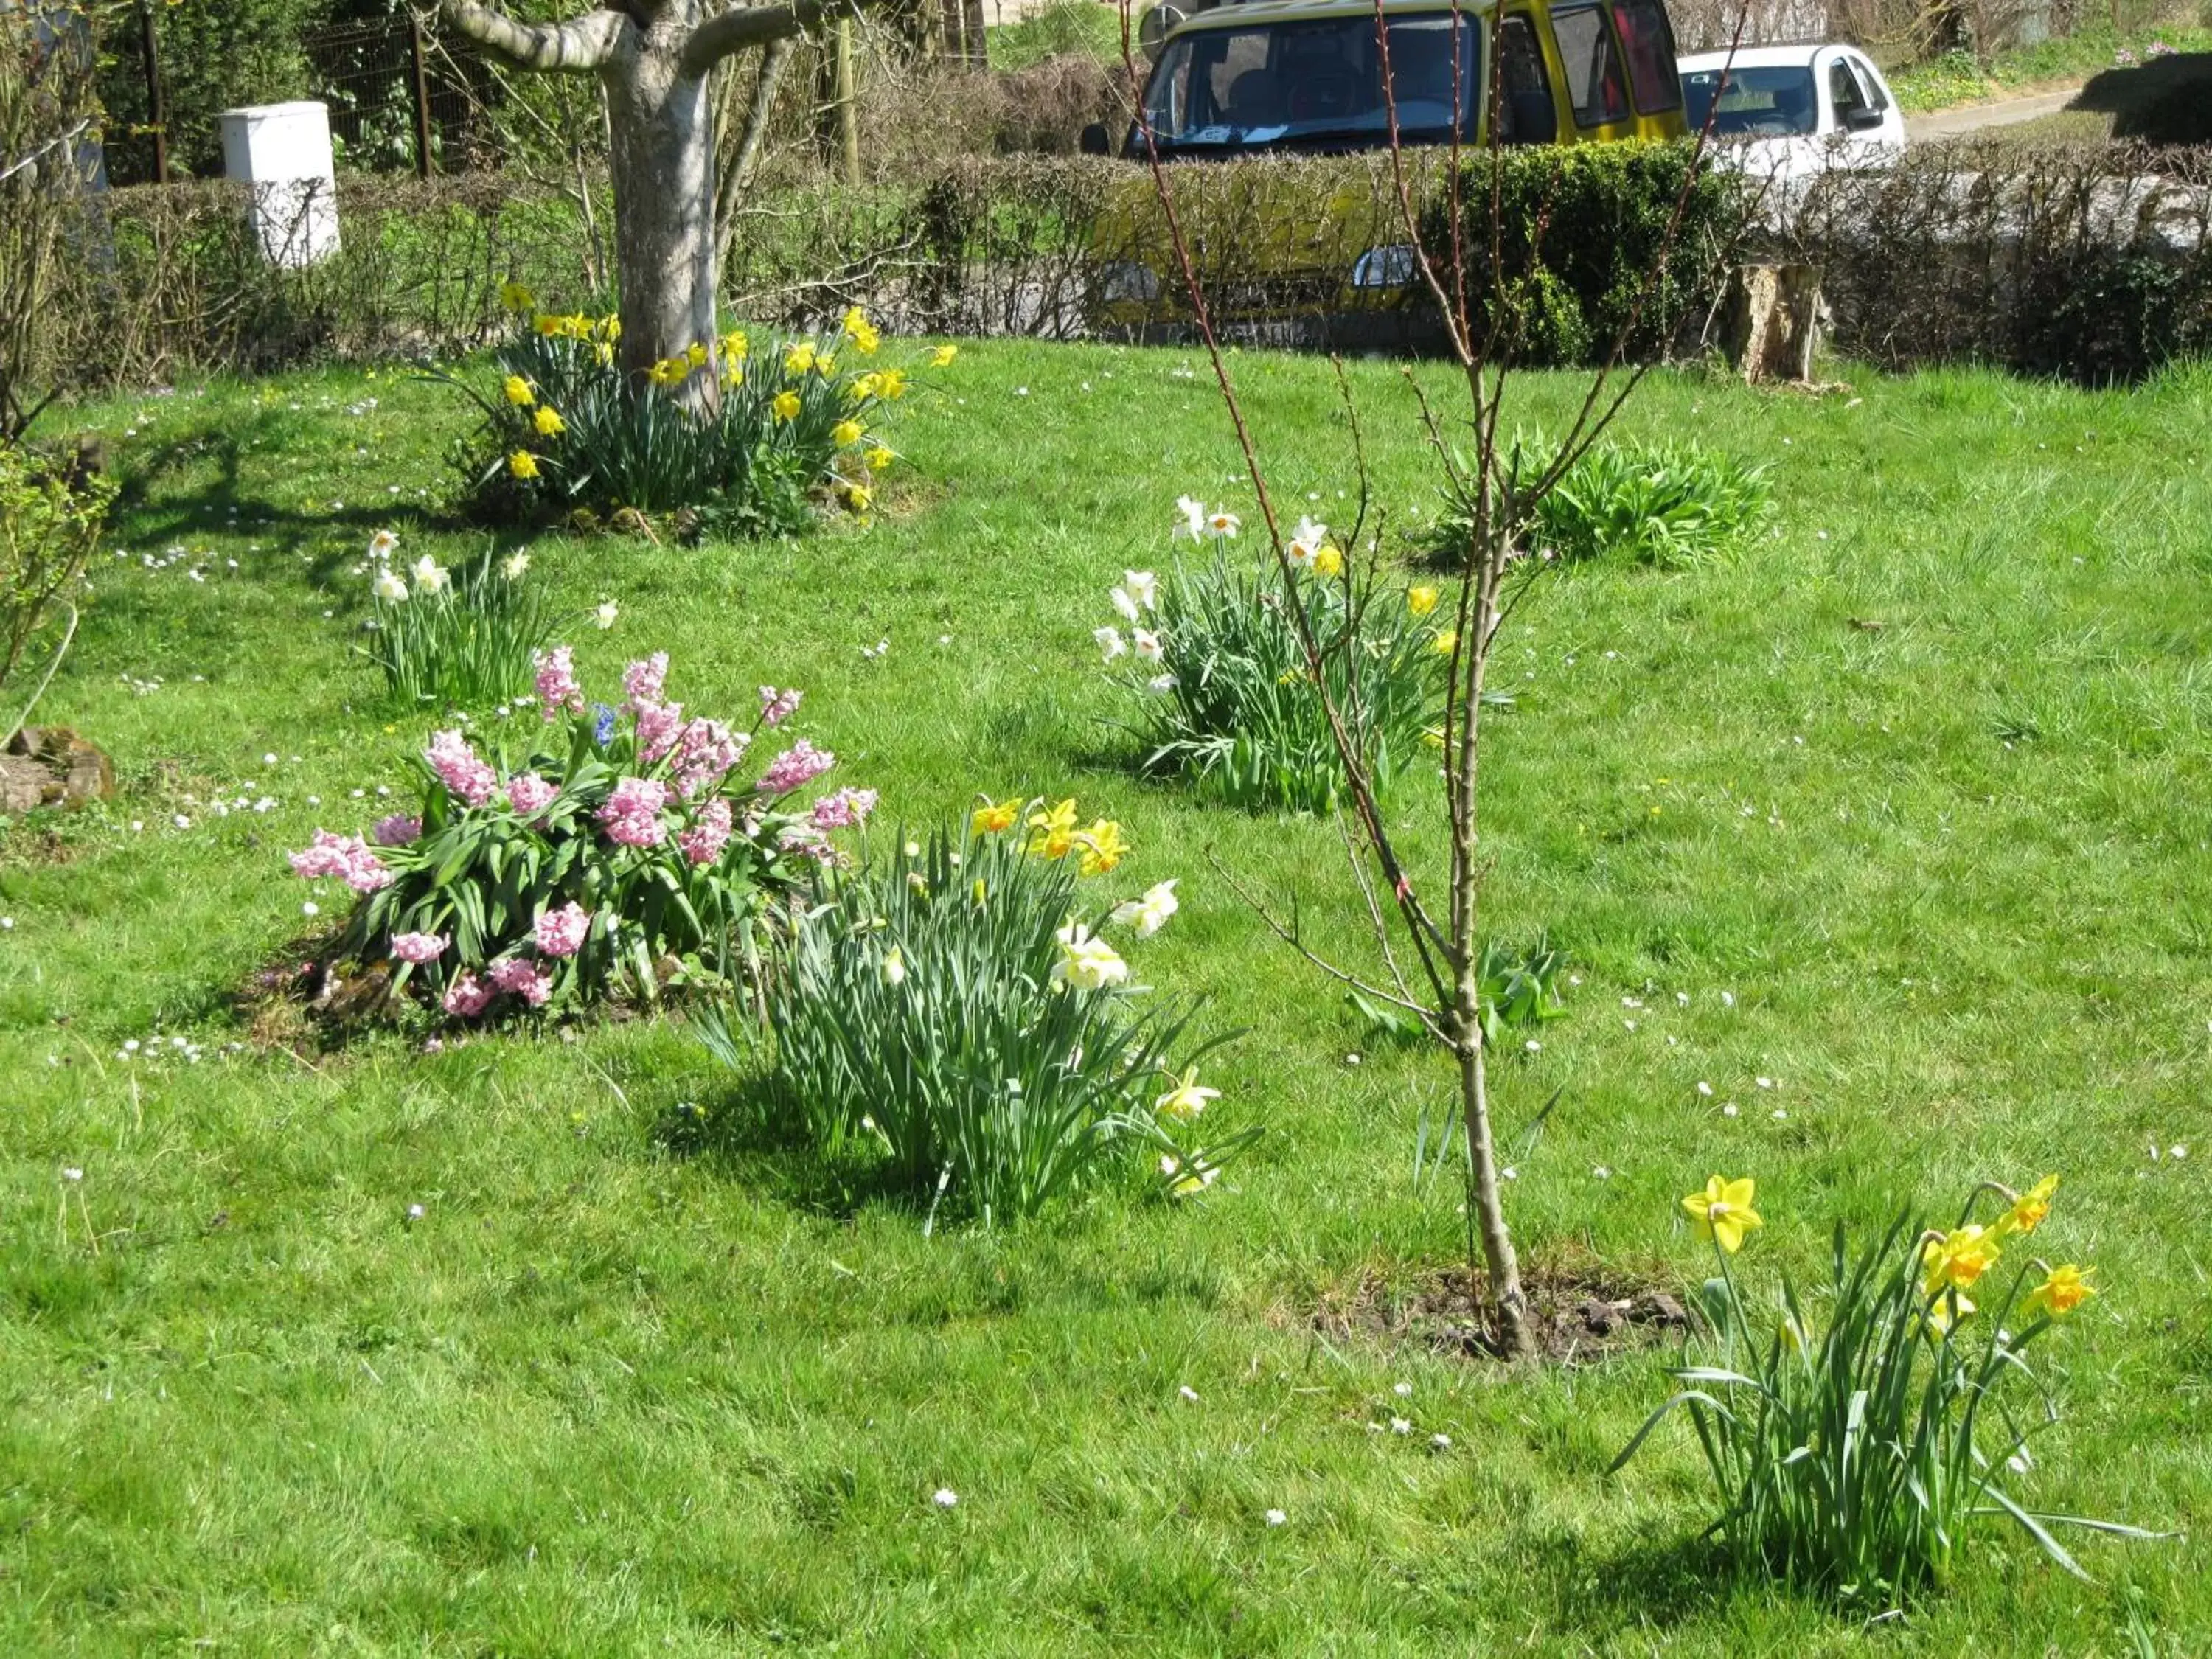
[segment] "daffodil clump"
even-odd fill
[[[1902,1217],[1856,1258],[1837,1227],[1822,1293],[1802,1298],[1788,1278],[1765,1297],[1745,1289],[1734,1259],[1765,1225],[1753,1180],[1715,1175],[1680,1202],[1699,1239],[1711,1245],[1717,1272],[1699,1298],[1714,1353],[1674,1372],[1681,1389],[1647,1421],[1614,1465],[1624,1465],[1677,1406],[1691,1413],[1721,1508],[1712,1527],[1742,1567],[1881,1607],[1949,1577],[1976,1516],[2009,1516],[2063,1569],[2081,1571],[2051,1529],[2062,1523],[2143,1537],[2137,1528],[2032,1510],[2008,1487],[2033,1477],[2032,1439],[2057,1419],[2047,1390],[2023,1421],[2006,1403],[2015,1389],[2040,1387],[2028,1362],[2033,1345],[2096,1294],[2090,1268],[2048,1261],[2031,1238],[2050,1217],[2058,1178],[2049,1176],[2023,1193],[1991,1182],[1974,1189],[1956,1226],[1932,1229]],[[1978,1221],[1974,1211],[1990,1197],[2000,1206]]]
[[[1303,607],[1321,650],[1324,683],[1379,783],[1387,784],[1421,757],[1425,738],[1441,722],[1451,640],[1435,625],[1439,594],[1433,586],[1394,586],[1354,568],[1328,525],[1302,518],[1285,541],[1287,573],[1264,545],[1239,560],[1243,522],[1237,514],[1186,496],[1178,501],[1174,535],[1207,552],[1206,562],[1170,571],[1128,570],[1107,595],[1115,615],[1092,635],[1106,667],[1135,700],[1148,769],[1188,775],[1206,791],[1239,805],[1327,811],[1345,795],[1340,756],[1293,611]]]
[[[887,362],[881,331],[855,307],[834,327],[805,339],[756,338],[737,327],[629,374],[619,366],[619,319],[539,311],[529,290],[513,284],[505,295],[520,325],[492,355],[499,385],[489,394],[456,379],[483,410],[483,422],[459,453],[468,498],[479,517],[501,524],[564,517],[576,522],[682,512],[696,526],[727,533],[791,532],[805,527],[825,504],[865,518],[881,478],[900,459],[884,430],[891,409],[916,388],[919,370],[948,367],[957,349],[941,345],[910,364]]]
[[[409,562],[400,556],[399,538],[387,529],[374,533],[357,573],[367,579],[372,613],[364,624],[362,650],[380,671],[392,698],[411,708],[488,708],[527,695],[532,683],[535,655],[549,642],[556,623],[537,586],[526,580],[531,556],[520,551],[501,558],[489,550],[472,566],[454,573],[427,553]]]
[[[1116,821],[1083,815],[1073,800],[984,799],[963,827],[869,848],[856,868],[823,870],[770,975],[767,1025],[775,1033],[771,1109],[802,1127],[830,1164],[854,1182],[893,1187],[921,1203],[990,1223],[1012,1220],[1109,1176],[1155,1180],[1170,1199],[1202,1194],[1255,1130],[1215,1133],[1222,1094],[1205,1045],[1188,1041],[1190,1012],[1149,1005],[1123,951],[1168,927],[1180,904],[1174,878],[1139,889],[1117,879],[1133,849]],[[742,1058],[723,1024],[719,1046],[733,1061]]]

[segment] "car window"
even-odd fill
[[[1638,111],[1647,115],[1672,110],[1680,106],[1681,92],[1674,63],[1674,45],[1670,27],[1660,0],[1613,0],[1612,15],[1626,59],[1629,82]]]
[[[1729,71],[1724,92],[1722,88],[1723,71],[1718,69],[1685,70],[1680,76],[1686,103],[1686,117],[1692,131],[1704,129],[1710,111],[1712,133],[1716,138],[1776,137],[1810,134],[1814,131],[1817,115],[1814,77],[1809,67],[1736,67]]]
[[[1877,111],[1887,112],[1890,106],[1890,100],[1883,88],[1882,81],[1865,60],[1854,54],[1848,58],[1871,106]]]
[[[1352,16],[1193,31],[1167,43],[1146,92],[1146,112],[1160,143],[1193,147],[1376,139],[1388,133],[1390,112],[1382,88],[1382,58],[1372,16]],[[1480,30],[1470,18],[1456,23],[1462,49],[1455,64],[1451,42],[1455,22],[1449,13],[1395,15],[1388,24],[1389,61],[1398,125],[1401,134],[1417,139],[1449,137],[1456,107],[1463,136],[1474,134],[1483,81],[1479,58]]]
[[[1620,61],[1607,20],[1594,4],[1554,9],[1552,14],[1553,30],[1565,76],[1569,95],[1579,125],[1588,128],[1625,118],[1629,112]]]
[[[1551,143],[1557,137],[1557,114],[1540,49],[1531,20],[1523,14],[1504,18],[1497,34],[1502,104],[1498,114],[1500,139],[1508,143]]]
[[[1849,112],[1867,106],[1867,100],[1848,62],[1840,56],[1832,62],[1829,70],[1830,96],[1838,125],[1844,125]]]

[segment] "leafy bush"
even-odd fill
[[[113,483],[84,465],[64,464],[23,445],[0,443],[0,689],[8,685],[35,639],[76,592],[105,523],[106,511],[116,493]],[[13,736],[13,723],[0,731],[0,743]],[[12,722],[21,715],[0,714]]]
[[[369,542],[373,616],[366,653],[380,669],[392,697],[403,703],[482,708],[527,692],[538,655],[550,641],[555,623],[538,590],[523,581],[530,556],[518,552],[501,560],[490,550],[457,576],[425,555],[403,574],[392,564],[398,539],[389,532],[379,532]]]
[[[1598,446],[1584,454],[1537,506],[1533,528],[1535,543],[1570,559],[1617,554],[1663,568],[1679,568],[1730,548],[1762,524],[1772,508],[1764,468],[1750,467],[1692,445],[1633,444]]]
[[[1603,360],[1626,329],[1632,359],[1664,354],[1687,325],[1703,321],[1744,232],[1753,200],[1741,181],[1700,161],[1692,173],[1693,145],[1684,142],[1510,147],[1479,153],[1463,161],[1460,198],[1469,303],[1478,332],[1497,321],[1516,343],[1512,356],[1524,364],[1566,366]],[[1449,199],[1434,196],[1421,221],[1423,244],[1440,260],[1452,243]],[[1679,200],[1683,212],[1663,281],[1638,303],[1658,266]],[[1491,269],[1492,196],[1498,204],[1496,270]]]
[[[831,488],[852,512],[866,512],[872,476],[891,464],[893,453],[867,433],[869,417],[904,395],[912,381],[902,368],[854,368],[879,349],[878,332],[855,308],[837,331],[794,342],[775,342],[759,366],[742,329],[657,364],[639,385],[616,365],[617,319],[538,313],[493,353],[500,388],[488,396],[457,380],[485,412],[480,430],[462,443],[461,459],[471,511],[493,522],[526,521],[550,512],[600,514],[690,511],[707,526],[742,533],[798,530],[811,520],[811,495]],[[719,374],[710,407],[695,412],[681,398],[695,375]],[[512,300],[526,309],[532,297],[518,289]]]
[[[1854,1258],[1838,1224],[1824,1295],[1825,1328],[1785,1277],[1778,1303],[1756,1308],[1738,1284],[1729,1259],[1763,1222],[1754,1208],[1753,1182],[1715,1177],[1682,1203],[1714,1248],[1720,1270],[1703,1297],[1717,1350],[1712,1362],[1675,1370],[1685,1388],[1650,1417],[1614,1463],[1618,1469],[1677,1405],[1689,1410],[1722,1509],[1713,1526],[1740,1565],[1849,1597],[1883,1601],[1946,1578],[1977,1516],[2009,1516],[2066,1571],[2081,1571],[2048,1529],[2057,1522],[2146,1537],[2132,1527],[2031,1512],[1999,1484],[2008,1474],[2027,1474],[2031,1437],[2057,1417],[2046,1392],[2025,1425],[2005,1401],[2010,1389],[2036,1383],[2027,1355],[2052,1325],[2094,1294],[2086,1269],[2022,1261],[2000,1294],[1980,1310],[1965,1292],[1994,1282],[1999,1259],[2047,1216],[2056,1176],[2022,1196],[1991,1184],[1975,1189],[1954,1229],[1933,1231],[1904,1216]],[[1967,1220],[1984,1194],[1996,1194],[2008,1206],[1986,1225]]]
[[[1212,543],[1209,563],[1176,569],[1164,583],[1149,572],[1130,572],[1111,596],[1129,636],[1110,623],[1095,633],[1106,661],[1139,698],[1147,769],[1193,774],[1206,791],[1235,805],[1326,812],[1337,804],[1343,786],[1340,760],[1292,615],[1284,574],[1272,562],[1250,573],[1231,568],[1226,549],[1239,530],[1236,516],[1185,498],[1179,533]],[[1402,773],[1441,718],[1450,637],[1428,623],[1438,595],[1431,586],[1392,592],[1359,577],[1328,537],[1328,526],[1304,520],[1290,541],[1294,580],[1307,597],[1328,688],[1381,783]]]
[[[586,703],[565,646],[542,657],[535,687],[544,719],[538,740],[483,759],[460,729],[437,732],[422,757],[419,813],[387,817],[365,839],[322,831],[290,863],[303,878],[339,878],[361,896],[330,951],[331,961],[387,964],[392,992],[414,986],[437,997],[446,1014],[470,1020],[500,1005],[532,1009],[590,1003],[612,996],[652,1000],[668,983],[724,983],[757,947],[755,925],[769,902],[798,885],[801,870],[834,857],[827,830],[864,819],[876,802],[872,792],[842,790],[799,811],[791,798],[836,763],[802,738],[752,780],[737,773],[755,737],[790,716],[800,694],[767,688],[751,732],[738,732],[663,699],[665,653],[628,665],[620,709]]]
[[[1127,848],[1114,823],[1078,827],[1073,799],[1053,805],[984,803],[964,836],[941,830],[848,873],[825,870],[769,983],[767,1022],[775,1034],[773,1098],[790,1112],[825,1157],[870,1163],[915,1200],[944,1200],[988,1224],[1018,1219],[1143,1156],[1157,1158],[1164,1191],[1180,1197],[1203,1190],[1253,1131],[1202,1144],[1194,1132],[1214,1091],[1198,1083],[1198,1063],[1210,1045],[1182,1051],[1189,1015],[1134,1011],[1129,966],[1103,935],[1110,926],[1149,937],[1176,908],[1172,879],[1121,904],[1082,904],[1079,879],[1110,872]],[[731,1064],[742,1059],[730,1024],[715,1020],[706,1026],[709,1046]]]

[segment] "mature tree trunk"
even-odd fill
[[[708,0],[623,0],[557,24],[525,25],[472,0],[443,0],[444,15],[453,27],[525,70],[598,74],[605,87],[609,110],[623,369],[638,374],[701,343],[714,350],[718,261],[714,124],[708,87],[715,64],[737,52],[786,40],[835,10],[849,9],[860,1],[796,0],[787,4],[718,9]],[[685,381],[686,393],[699,402],[712,400],[718,380],[711,372]]]

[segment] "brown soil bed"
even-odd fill
[[[1576,1366],[1687,1338],[1692,1319],[1664,1269],[1626,1267],[1584,1257],[1522,1261],[1522,1277],[1542,1356],[1549,1363]],[[1486,1298],[1476,1293],[1482,1282],[1463,1263],[1419,1266],[1401,1273],[1368,1268],[1350,1286],[1326,1297],[1314,1316],[1315,1327],[1327,1335],[1420,1344],[1442,1353],[1486,1363],[1498,1359]]]

